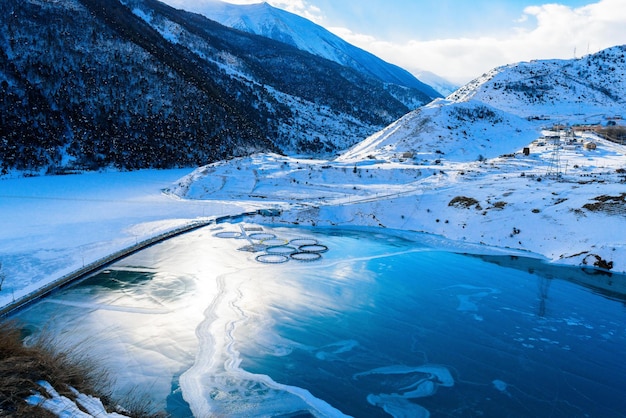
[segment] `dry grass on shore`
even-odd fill
[[[34,392],[46,393],[37,382],[46,380],[62,395],[71,399],[76,398],[68,388],[72,387],[82,393],[98,397],[109,410],[113,410],[111,399],[107,395],[107,384],[109,380],[106,371],[94,366],[94,362],[86,354],[76,350],[70,352],[58,352],[53,349],[52,341],[41,338],[31,346],[25,346],[22,341],[22,331],[16,323],[8,321],[0,321],[0,417],[55,417],[55,415],[39,407],[28,405],[24,400]],[[125,413],[133,417],[150,417],[151,415],[144,411]],[[135,407],[141,403],[135,402]]]

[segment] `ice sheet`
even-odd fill
[[[266,295],[273,295],[272,291],[264,288],[272,282],[268,274],[276,274],[265,266],[254,264],[235,274],[225,274],[217,277],[217,293],[203,314],[205,318],[196,329],[199,345],[194,364],[180,376],[180,385],[184,396],[195,416],[219,416],[240,417],[291,414],[306,410],[318,417],[339,417],[347,416],[326,402],[317,398],[305,389],[276,382],[266,375],[250,373],[240,367],[241,361],[236,333],[238,327],[246,326],[248,338],[255,340],[259,335],[270,333],[271,324],[264,311],[273,305]],[[285,287],[281,296],[290,299],[294,305],[300,305],[298,299],[303,292],[291,291]],[[347,351],[354,343],[338,344],[335,352]],[[276,350],[278,355],[285,355],[280,350]]]
[[[437,414],[457,407],[447,402],[459,392],[471,399],[475,415],[489,407],[491,396],[511,408],[531,402],[535,412],[557,396],[551,390],[565,374],[570,382],[597,390],[595,381],[621,382],[624,378],[612,375],[613,367],[604,371],[591,366],[582,356],[591,340],[604,353],[613,353],[603,342],[623,344],[623,326],[611,306],[600,304],[605,314],[587,313],[589,296],[585,291],[556,294],[554,284],[548,304],[553,318],[538,318],[534,311],[537,300],[537,280],[529,272],[506,269],[499,284],[489,275],[501,272],[500,267],[477,258],[428,250],[392,236],[329,231],[314,236],[330,248],[320,262],[271,265],[256,262],[253,253],[238,251],[245,240],[217,236],[217,231],[240,230],[240,225],[221,224],[215,229],[204,229],[162,244],[134,256],[103,275],[103,281],[81,291],[79,286],[68,299],[59,294],[38,306],[37,316],[69,344],[82,344],[100,358],[119,382],[118,393],[143,388],[161,408],[168,397],[182,396],[195,416],[250,416],[311,414],[315,416],[365,416],[369,413],[425,417],[431,412]],[[573,411],[571,393],[556,397],[561,410]],[[538,389],[518,390],[537,375],[543,377]],[[83,344],[78,337],[92,333],[100,344]],[[281,238],[288,239],[287,228],[268,228]],[[460,296],[467,297],[472,309],[459,309]],[[603,411],[599,403],[588,402],[586,410]],[[485,319],[479,323],[470,319],[477,309]],[[67,314],[62,318],[52,316],[60,305]],[[511,358],[520,359],[523,367],[511,367]],[[603,397],[612,402],[611,388]],[[302,229],[290,233],[301,237]]]

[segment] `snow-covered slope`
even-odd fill
[[[456,103],[443,100],[437,100],[429,105],[413,111],[381,131],[369,137],[340,156],[338,161],[354,161],[373,159],[389,161],[401,159],[417,162],[423,161],[427,163],[440,159],[459,161],[475,161],[494,157],[515,151],[532,141],[536,136],[534,126],[526,120],[476,101]]]
[[[429,71],[424,70],[420,69],[409,69],[418,79],[427,84],[433,88],[438,92],[445,97],[451,94],[457,90],[460,86],[440,76]]]
[[[544,145],[542,137],[554,135],[553,131],[545,131],[523,146],[531,151],[525,156],[520,148],[511,149],[511,154],[479,161],[456,161],[446,160],[416,163],[374,160],[334,161],[314,161],[264,154],[206,166],[179,181],[170,192],[186,199],[208,202],[228,200],[263,203],[271,206],[279,202],[292,204],[280,217],[272,218],[272,222],[319,226],[366,226],[413,232],[426,232],[444,238],[440,244],[458,251],[472,253],[525,251],[528,256],[541,257],[559,264],[599,267],[622,273],[626,272],[626,251],[621,232],[626,229],[624,181],[626,147],[603,140],[590,133],[578,134],[576,144],[560,150],[560,163],[555,165],[553,147]],[[598,145],[596,149],[586,149],[582,144],[591,141]]]
[[[226,26],[273,39],[296,47],[302,50],[352,68],[388,83],[399,86],[417,89],[430,99],[442,96],[435,89],[419,80],[409,72],[395,65],[386,62],[372,54],[352,45],[320,26],[302,17],[274,7],[265,2],[256,4],[244,5],[238,5],[217,1],[210,1],[186,7]]]
[[[480,101],[502,110],[524,117],[550,120],[555,122],[576,123],[601,123],[605,116],[625,116],[626,110],[626,45],[613,47],[579,59],[565,60],[547,60],[524,62],[499,67],[470,82],[447,98],[455,102],[471,100]]]
[[[339,157],[339,161],[354,161],[371,159],[388,161],[402,159],[416,162],[443,159],[454,161],[480,160],[514,152],[538,136],[542,127],[554,124],[568,125],[606,123],[607,118],[626,117],[626,46],[617,46],[577,60],[556,60],[525,62],[499,67],[470,82],[445,99],[437,100],[408,114],[350,149]]]

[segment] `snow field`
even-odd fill
[[[371,226],[436,234],[454,241],[513,250],[522,250],[557,263],[593,266],[588,256],[592,254],[613,263],[613,271],[626,272],[625,248],[617,231],[626,230],[625,217],[604,211],[592,211],[582,208],[599,196],[621,196],[625,177],[617,172],[624,166],[624,147],[584,133],[577,145],[559,149],[559,167],[554,164],[554,147],[541,138],[552,133],[545,130],[510,153],[478,161],[448,160],[445,153],[435,164],[412,160],[400,161],[387,155],[384,147],[374,160],[368,159],[357,163],[343,159],[324,163],[271,155],[261,155],[229,164],[204,167],[206,177],[194,176],[198,191],[205,180],[211,183],[213,176],[234,176],[235,165],[237,178],[255,175],[256,183],[254,194],[248,198],[268,202],[291,198],[292,209],[284,212],[277,222],[324,226]],[[214,196],[209,193],[196,194],[183,192],[183,196],[190,199],[221,198],[229,189],[223,189]],[[452,204],[458,198],[467,198],[476,202],[470,205]],[[583,142],[594,141],[599,146],[594,150],[584,149]],[[530,151],[528,157],[521,152],[527,146]],[[381,150],[374,147],[367,152]]]

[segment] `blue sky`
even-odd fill
[[[410,71],[428,70],[459,84],[464,83],[499,65],[535,59],[568,59],[599,51],[607,47],[626,43],[626,0],[555,0],[550,1],[507,0],[266,0],[272,5],[306,17],[354,44]],[[180,7],[214,0],[165,0]],[[241,4],[258,3],[260,0],[226,0],[231,3]]]
[[[387,40],[400,42],[414,39],[427,40],[466,36],[476,37],[486,33],[507,32],[523,14],[525,8],[532,4],[541,4],[520,0],[499,1],[487,0],[436,0],[426,1],[404,0],[366,0],[354,1],[312,0],[307,3],[318,8],[320,19],[324,24],[333,27],[345,27],[360,33],[368,33]],[[561,3],[575,8],[587,4],[589,0],[562,1]]]

